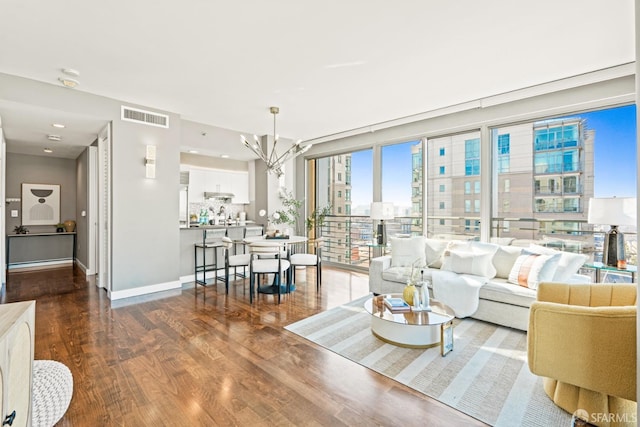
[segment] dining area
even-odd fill
[[[298,235],[275,235],[257,234],[233,237],[219,232],[203,236],[203,241],[194,244],[194,280],[196,288],[214,286],[221,282],[225,285],[225,293],[228,294],[230,284],[246,286],[248,278],[250,305],[261,295],[272,295],[275,301],[280,304],[284,296],[293,293],[296,289],[296,270],[315,268],[316,291],[319,292],[321,281],[321,270],[322,264],[321,253],[324,240],[320,238],[309,241],[309,237]]]

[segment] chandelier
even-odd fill
[[[254,142],[251,143],[241,134],[241,140],[244,145],[251,150],[261,159],[266,163],[267,172],[276,174],[279,179],[283,174],[283,163],[290,159],[302,154],[311,148],[311,144],[302,147],[301,144],[302,140],[299,140],[286,150],[283,154],[279,155],[276,151],[278,140],[278,136],[276,132],[276,116],[279,112],[279,107],[272,106],[270,109],[271,114],[273,114],[274,128],[273,146],[269,155],[266,154],[261,147],[260,140],[257,135],[254,135]]]

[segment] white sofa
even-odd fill
[[[449,290],[448,286],[470,283],[478,287],[477,309],[470,315],[474,318],[526,331],[528,327],[529,307],[536,298],[537,283],[545,281],[568,283],[590,283],[590,277],[576,274],[587,259],[585,255],[557,251],[533,244],[526,248],[491,243],[430,239],[418,236],[409,238],[391,238],[391,255],[372,258],[369,271],[369,289],[375,294],[401,293],[411,274],[419,279],[421,269],[433,295]],[[461,317],[466,317],[470,313],[464,313]],[[451,304],[457,301],[443,301]]]

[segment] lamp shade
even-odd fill
[[[376,220],[388,220],[394,218],[394,208],[393,203],[387,202],[372,202],[371,205],[370,214],[370,218]]]
[[[636,198],[591,198],[589,201],[588,224],[598,224],[622,226],[635,226],[637,219],[637,209]]]

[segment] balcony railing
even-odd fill
[[[491,232],[491,242],[516,246],[527,247],[532,243],[564,251],[583,253],[589,255],[589,261],[601,261],[605,233],[609,227],[594,231],[593,226],[581,220],[518,218],[497,217],[492,219]],[[390,246],[381,249],[375,242],[374,222],[367,216],[340,216],[335,215],[326,217],[322,232],[325,241],[323,249],[323,261],[367,269],[371,258],[391,251]],[[427,218],[426,225],[422,223],[422,219],[413,217],[399,217],[385,222],[388,237],[417,235],[446,240],[480,240],[479,217],[464,216],[460,217],[445,216]],[[635,230],[623,230],[625,235],[627,262],[632,265],[637,265],[637,235]]]

